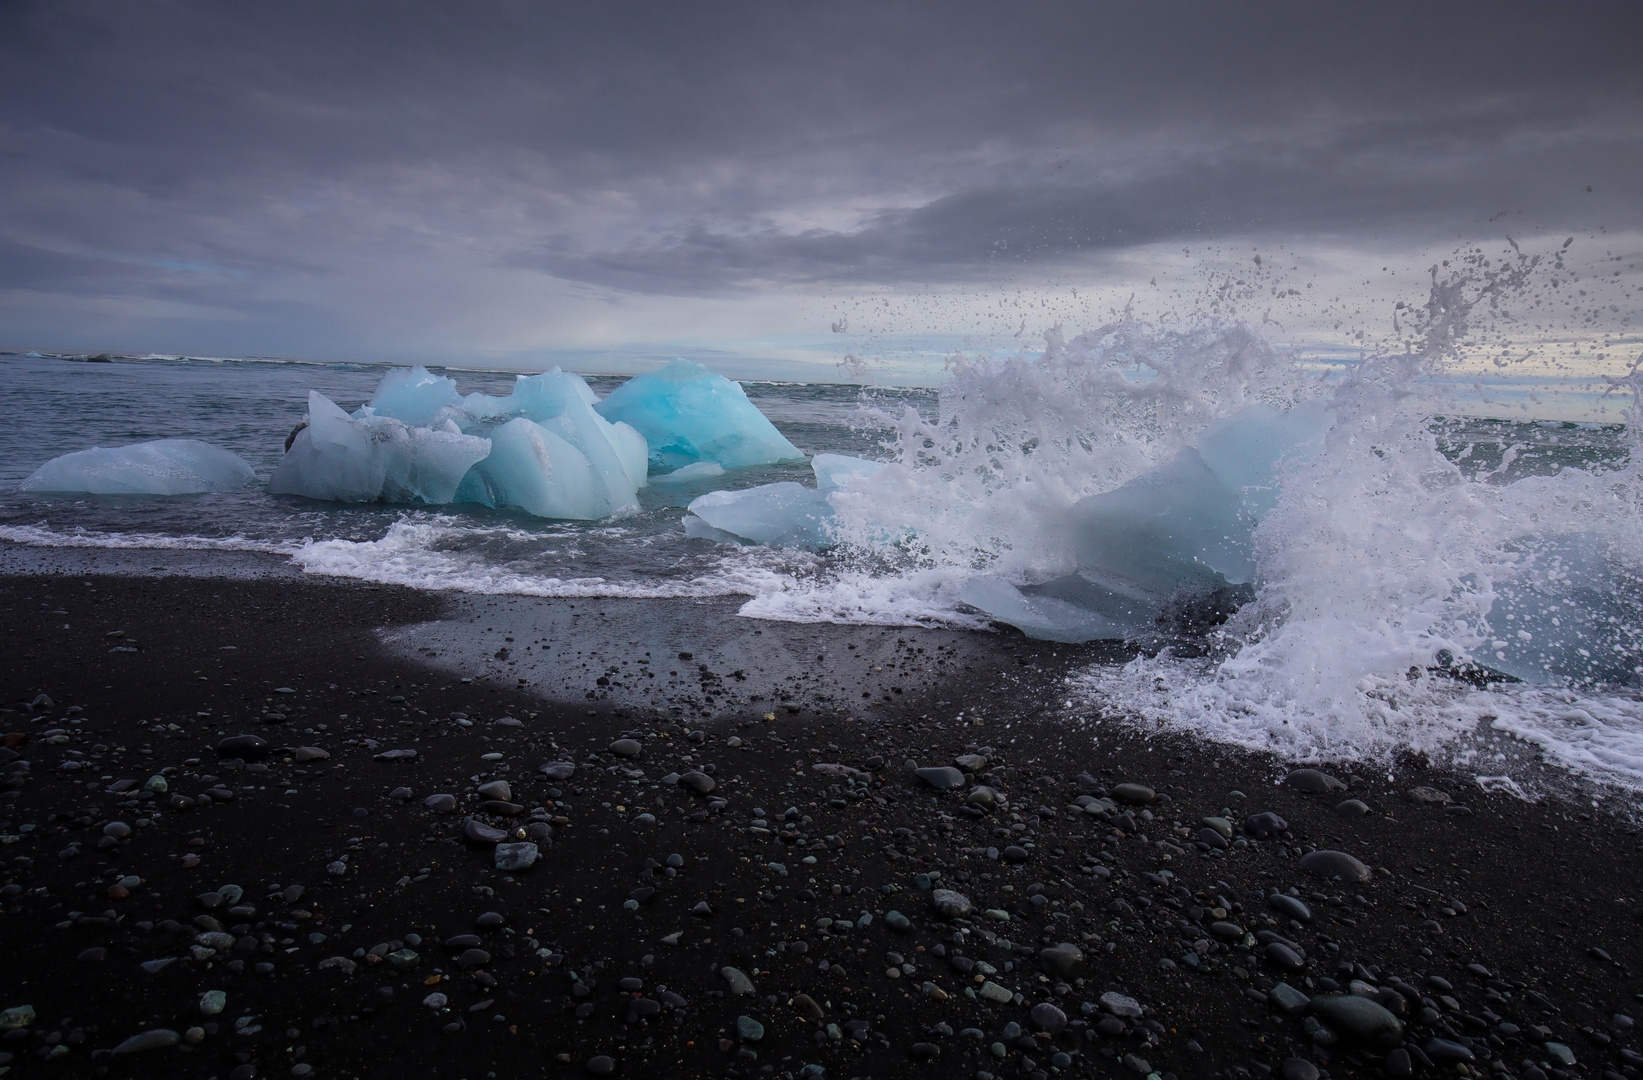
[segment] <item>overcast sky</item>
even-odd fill
[[[1188,292],[1219,264],[1265,249],[1296,276],[1322,282],[1356,312],[1391,295],[1370,270],[1416,271],[1463,240],[1549,242],[1578,235],[1582,254],[1637,263],[1643,211],[1643,10],[1637,3],[1336,4],[828,3],[229,3],[0,0],[0,348],[175,353],[636,370],[674,353],[705,358],[736,374],[825,377],[843,355],[986,345],[986,339],[1098,319],[1104,298],[1150,288],[1161,272]],[[1288,314],[1311,328],[1340,320],[1319,310]]]

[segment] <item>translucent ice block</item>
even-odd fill
[[[165,439],[112,448],[94,448],[64,455],[48,461],[22,482],[18,490],[73,493],[174,495],[236,490],[257,485],[257,479],[249,464],[233,453],[194,439]]]

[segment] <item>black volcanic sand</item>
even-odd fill
[[[1101,653],[1001,637],[842,626],[787,628],[731,618],[731,606],[654,603],[655,625],[700,625],[708,661],[662,652],[634,621],[560,601],[518,601],[513,611],[535,638],[496,642],[497,621],[420,627],[462,604],[406,590],[315,582],[66,576],[0,577],[5,639],[0,809],[0,1071],[20,1076],[313,1077],[718,1076],[1211,1076],[1546,1075],[1633,1076],[1643,882],[1635,827],[1570,803],[1525,803],[1401,761],[1397,789],[1335,769],[1351,790],[1313,795],[1282,785],[1282,766],[1258,756],[1137,733],[1114,720],[1055,727],[1061,676]],[[913,776],[904,763],[943,767],[965,753],[1006,805],[984,811]],[[468,820],[544,838],[533,868],[501,872],[492,847],[463,840]],[[1345,851],[1371,868],[1368,882],[1322,880],[1302,867],[1311,848]],[[218,741],[246,732],[272,744],[261,762],[218,757]],[[468,683],[441,652],[466,642],[495,661]],[[557,702],[533,693],[529,663],[568,647],[553,664]],[[1245,817],[1270,810],[1288,822],[1284,835],[1244,840]],[[929,885],[965,893],[975,912],[941,919]],[[1341,1016],[1334,990],[1356,993],[1369,1041]],[[1228,816],[1241,836],[1224,852],[1201,820]],[[710,796],[667,781],[694,769],[712,775]],[[1274,889],[1301,900],[1309,921],[1271,906]],[[1450,808],[1409,800],[1415,785],[1447,792]],[[569,780],[545,779],[540,765],[574,761]],[[512,786],[508,801],[476,789],[498,778]],[[1372,808],[1359,818],[1335,812],[1350,797]],[[624,737],[643,746],[631,759],[609,749]],[[452,813],[423,805],[439,793],[455,796]]]

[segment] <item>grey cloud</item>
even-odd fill
[[[775,285],[962,281],[1077,262],[1138,243],[1242,235],[1434,236],[1468,230],[1500,209],[1544,221],[1635,225],[1642,206],[1643,68],[1635,63],[1635,4],[1018,3],[583,3],[294,0],[274,6],[163,0],[128,6],[93,0],[4,0],[0,23],[0,289],[47,291],[66,300],[118,297],[213,305],[261,321],[268,310],[318,333],[370,326],[335,306],[338,280],[373,279],[392,290],[415,264],[535,272],[577,287],[684,296],[750,293]]]

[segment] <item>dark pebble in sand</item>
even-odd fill
[[[475,820],[470,819],[463,825],[463,838],[471,844],[483,846],[495,846],[507,839],[507,833],[484,824]]]
[[[605,1055],[598,1055],[589,1059],[586,1064],[587,1071],[594,1075],[613,1075],[616,1070],[616,1064],[613,1058]]]
[[[501,927],[505,924],[506,920],[502,914],[495,912],[484,912],[475,919],[475,926],[482,930],[493,930]]]
[[[407,801],[411,799],[413,794],[410,788],[402,786],[394,789],[389,793],[389,798],[401,801]]]
[[[553,781],[562,781],[569,780],[575,772],[576,765],[571,762],[558,761],[546,763],[540,767],[539,772],[547,779]]]
[[[1085,965],[1085,958],[1081,949],[1075,945],[1065,942],[1042,949],[1040,953],[1040,963],[1047,972],[1064,980],[1075,978],[1083,972]]]
[[[642,746],[638,741],[631,739],[620,739],[609,745],[610,752],[620,757],[631,758],[637,757],[641,752]]]
[[[1068,1019],[1066,1015],[1059,1007],[1049,1002],[1042,1002],[1031,1009],[1030,1017],[1036,1030],[1043,1031],[1053,1036],[1058,1035],[1067,1027]]]
[[[1275,965],[1289,971],[1299,971],[1305,968],[1307,962],[1294,950],[1281,942],[1272,942],[1266,945],[1266,956]]]
[[[1289,772],[1284,781],[1285,785],[1299,791],[1314,794],[1322,794],[1346,790],[1347,785],[1335,777],[1315,769],[1305,768]]]
[[[1335,814],[1344,817],[1354,817],[1363,816],[1371,813],[1371,808],[1361,800],[1349,799],[1342,802],[1335,807]]]
[[[1025,862],[1029,857],[1028,851],[1024,848],[1017,845],[1011,845],[1004,848],[1000,853],[1003,860],[1014,863],[1018,863]]]
[[[1140,805],[1155,803],[1157,798],[1154,790],[1144,785],[1133,783],[1120,783],[1112,789],[1113,797],[1124,802]]]
[[[1326,879],[1338,878],[1346,883],[1359,883],[1369,881],[1372,876],[1370,869],[1356,858],[1344,852],[1328,850],[1318,850],[1304,855],[1297,865],[1302,871]]]
[[[679,779],[680,786],[686,787],[698,794],[705,795],[714,791],[717,785],[712,778],[701,772],[695,770],[682,774]]]
[[[1389,1052],[1386,1057],[1384,1064],[1387,1074],[1396,1077],[1409,1077],[1414,1075],[1414,1064],[1408,1051],[1400,1047]]]
[[[1319,1080],[1320,1071],[1314,1063],[1305,1059],[1294,1057],[1283,1060],[1279,1073],[1283,1080]]]
[[[250,762],[262,761],[272,749],[267,741],[255,735],[242,734],[223,739],[215,746],[218,756],[225,759],[237,758]]]
[[[1402,1040],[1404,1025],[1389,1011],[1371,999],[1351,994],[1329,994],[1312,997],[1313,1013],[1327,1026],[1349,1040],[1373,1046],[1390,1049]]]
[[[940,790],[954,789],[963,787],[966,781],[965,774],[960,769],[949,766],[919,768],[915,772],[916,777],[922,782]]]
[[[439,813],[447,813],[456,809],[457,801],[453,795],[447,794],[433,794],[423,800],[423,805],[430,810]]]
[[[1268,906],[1285,917],[1305,923],[1312,921],[1312,914],[1306,904],[1294,897],[1279,893],[1274,893],[1268,897]]]
[[[1256,839],[1270,839],[1278,836],[1289,829],[1287,821],[1275,813],[1268,811],[1252,814],[1244,821],[1244,830],[1247,835]]]

